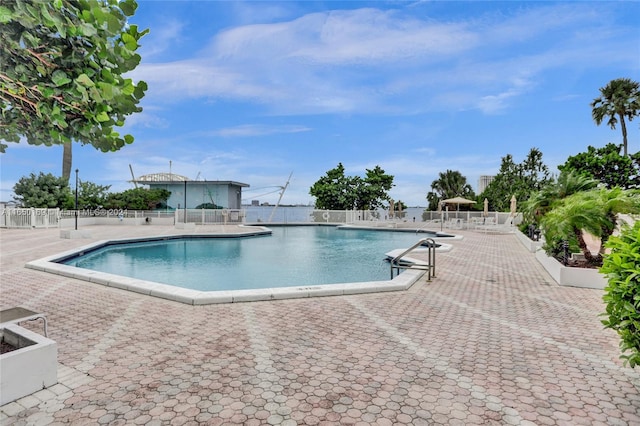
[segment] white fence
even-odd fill
[[[245,210],[241,209],[181,209],[175,211],[175,222],[178,223],[214,224],[234,224],[243,223],[246,215]]]
[[[325,223],[338,224],[349,223],[368,224],[376,226],[391,225],[420,226],[424,224],[441,222],[448,223],[475,223],[481,220],[497,224],[506,223],[510,218],[510,212],[490,212],[486,218],[481,211],[426,211],[422,208],[410,208],[405,211],[391,213],[385,210],[365,211],[341,210],[317,210],[312,207],[301,206],[297,207],[272,207],[260,206],[243,209],[202,209],[158,210],[150,211],[107,209],[85,209],[76,211],[72,210],[23,208],[6,208],[2,210],[0,227],[11,228],[44,228],[57,227],[64,228],[73,227],[77,219],[80,225],[96,225],[121,223],[125,225],[173,225],[177,223],[211,224],[272,223],[290,224],[301,223]]]
[[[60,222],[61,214],[60,209],[32,208],[3,208],[0,220],[0,227],[13,228],[41,228],[58,227]]]

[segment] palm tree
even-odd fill
[[[437,209],[438,204],[441,200],[449,198],[460,197],[474,199],[475,195],[470,184],[467,183],[466,177],[462,175],[459,171],[446,170],[446,172],[440,172],[438,179],[432,182],[431,187],[432,191],[428,193],[427,198],[429,202],[428,210],[433,210]]]
[[[636,214],[640,212],[640,195],[638,191],[624,189],[616,187],[611,189],[602,188],[578,192],[566,197],[557,203],[553,207],[541,220],[541,225],[545,232],[545,239],[555,241],[575,237],[580,248],[586,260],[593,265],[602,265],[605,245],[617,226],[619,214],[624,213]],[[601,239],[599,254],[593,255],[588,249],[584,239],[583,230]]]
[[[640,213],[640,191],[636,190],[625,190],[619,187],[615,187],[607,190],[603,189],[598,192],[599,201],[604,213],[607,217],[609,222],[613,222],[614,226],[602,229],[600,253],[601,257],[604,254],[605,244],[613,233],[618,222],[618,218],[619,214],[636,214]]]
[[[601,237],[602,228],[615,226],[615,223],[608,223],[608,218],[603,214],[600,207],[595,201],[593,195],[588,192],[579,192],[565,198],[546,214],[541,220],[541,225],[545,235],[545,240],[547,245],[546,250],[552,251],[560,249],[555,245],[561,242],[575,239],[586,260],[592,265],[599,265],[602,259],[592,254],[585,242],[583,230],[597,237]]]
[[[541,190],[534,193],[522,204],[522,210],[526,220],[530,222],[537,222],[561,200],[575,193],[592,189],[598,185],[599,181],[573,170],[561,172],[556,181],[551,182],[544,186]]]
[[[592,116],[597,125],[600,125],[607,116],[608,118],[607,124],[614,130],[619,120],[623,138],[623,155],[628,155],[627,146],[627,133],[625,117],[630,121],[636,116],[640,115],[640,83],[634,81],[628,78],[619,78],[611,81],[605,86],[600,89],[601,96],[597,98],[591,103],[592,111]]]

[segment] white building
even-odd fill
[[[477,195],[481,194],[492,181],[495,177],[496,176],[490,175],[481,175],[478,180],[478,188]]]
[[[206,181],[190,180],[186,177],[172,173],[156,173],[154,174],[141,176],[133,181],[137,184],[145,185],[152,189],[158,188],[167,190],[172,193],[167,201],[167,205],[171,208],[185,207],[185,202],[187,208],[195,208],[201,205],[206,204],[214,205],[220,208],[229,209],[241,209],[242,188],[249,187],[248,184],[232,181]]]

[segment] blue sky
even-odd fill
[[[600,94],[598,89],[614,78],[626,77],[640,81],[640,2],[452,2],[446,1],[390,2],[310,2],[163,1],[139,0],[139,7],[131,22],[151,31],[141,41],[142,63],[131,76],[150,85],[142,104],[145,111],[129,118],[124,131],[135,136],[135,142],[119,151],[105,154],[89,146],[74,145],[74,168],[80,169],[80,179],[111,186],[112,192],[132,188],[129,164],[136,175],[170,171],[195,179],[240,181],[249,185],[242,198],[275,203],[278,188],[294,172],[282,203],[313,203],[308,188],[341,161],[349,175],[361,175],[378,165],[395,177],[390,196],[411,206],[426,205],[425,197],[438,173],[450,169],[460,171],[475,189],[479,175],[497,173],[502,157],[509,153],[520,163],[533,146],[543,151],[543,161],[554,171],[571,155],[612,142],[621,143],[621,130],[594,124],[589,103]],[[61,175],[62,147],[31,146],[13,143],[1,157],[1,201],[11,200],[13,186],[20,177],[41,171]],[[640,118],[629,124],[629,152],[640,151]]]

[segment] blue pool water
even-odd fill
[[[386,280],[390,279],[390,266],[385,260],[385,253],[396,248],[407,248],[428,235],[411,232],[387,232],[317,226],[272,227],[272,235],[237,238],[191,238],[150,241],[110,245],[63,262],[68,265],[203,291],[250,289]]]

